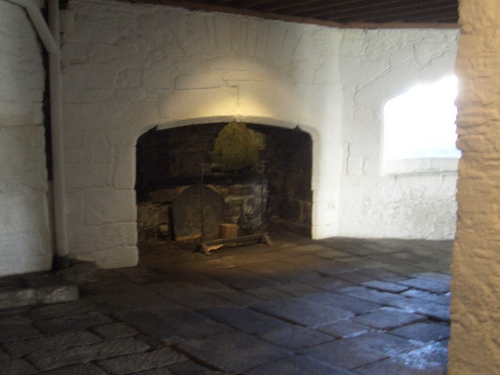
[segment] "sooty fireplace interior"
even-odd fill
[[[216,239],[219,235],[220,224],[225,223],[237,224],[241,234],[250,234],[260,231],[267,224],[280,225],[300,234],[311,236],[311,217],[312,195],[311,189],[312,141],[308,134],[298,129],[293,130],[261,125],[237,123],[233,122],[187,126],[163,130],[152,129],[141,136],[137,143],[136,194],[137,192],[139,242],[169,240],[195,240],[201,236],[202,219],[205,227],[204,233],[207,239]],[[202,217],[202,203],[204,208]]]

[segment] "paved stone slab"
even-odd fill
[[[384,268],[388,270],[408,277],[412,277],[416,275],[425,271],[426,269],[422,267],[412,264],[403,264],[399,265],[388,265],[384,267]]]
[[[103,368],[109,373],[115,375],[123,375],[157,368],[166,366],[170,364],[186,360],[185,356],[169,348],[162,348],[164,349],[156,350],[151,352],[134,354],[115,358],[98,361],[97,364]]]
[[[409,313],[398,309],[384,308],[368,314],[355,317],[352,320],[358,323],[378,329],[391,329],[426,319],[426,317],[418,314]]]
[[[406,297],[400,295],[391,293],[383,292],[363,287],[357,286],[353,286],[355,287],[350,287],[340,290],[341,293],[354,297],[375,303],[384,305],[397,300],[401,299]]]
[[[367,366],[356,369],[356,373],[362,375],[445,375],[447,367],[447,351],[445,347],[438,343],[434,343],[411,351],[407,353],[401,354]]]
[[[243,306],[244,307],[261,301],[261,299],[255,296],[249,294],[242,291],[230,290],[224,291],[217,291],[212,293],[239,306]]]
[[[281,283],[300,282],[314,280],[322,276],[318,273],[304,268],[294,264],[291,264],[279,261],[274,261],[272,262],[264,262],[246,265],[241,267],[243,270],[264,276],[265,277],[275,280]]]
[[[450,293],[440,294],[436,294],[420,290],[418,290],[410,289],[402,294],[408,297],[412,297],[432,302],[449,306],[451,302],[451,295]]]
[[[347,371],[312,358],[305,356],[293,356],[295,357],[288,358],[258,367],[249,371],[243,373],[243,375],[266,375],[289,374],[325,375],[355,375],[354,373]]]
[[[41,336],[41,332],[30,324],[26,324],[24,321],[19,324],[13,323],[9,324],[8,320],[0,323],[0,341],[1,343],[31,338]]]
[[[28,354],[27,359],[38,367],[42,371],[50,370],[72,365],[88,363],[90,361],[131,354],[144,352],[150,348],[146,343],[130,338],[105,341],[97,344],[73,347],[63,350],[55,350]]]
[[[179,375],[213,375],[226,374],[219,371],[212,370],[204,366],[202,366],[191,361],[183,361],[168,366],[168,368],[172,374]],[[163,373],[158,372],[158,375],[163,375]]]
[[[245,290],[245,292],[257,298],[261,301],[263,300],[266,301],[270,301],[289,297],[289,294],[280,291],[274,288],[269,288],[265,287],[267,288],[261,288],[249,289]]]
[[[444,321],[448,321],[450,317],[449,307],[446,305],[440,304],[415,298],[405,298],[405,299],[394,301],[389,304],[392,306],[397,307],[405,310],[409,312],[415,312],[424,315],[439,319]]]
[[[343,310],[350,311],[357,315],[364,314],[374,311],[378,310],[382,305],[362,300],[357,298],[339,294],[327,292],[323,292],[321,293],[316,293],[308,295],[302,296],[302,298],[318,303],[335,307],[339,308]]]
[[[336,277],[343,280],[351,282],[355,284],[359,284],[374,280],[373,279],[373,278],[361,272],[357,271],[352,271],[354,272],[349,272],[341,273],[337,274]]]
[[[367,275],[370,276],[375,279],[384,281],[395,282],[402,280],[406,280],[408,278],[400,274],[390,271],[382,267],[380,268],[363,268],[363,269],[359,271],[362,272]]]
[[[43,332],[47,334],[53,335],[66,332],[85,330],[91,327],[112,322],[110,318],[99,312],[93,311],[85,314],[70,316],[35,322],[34,325]]]
[[[86,364],[66,367],[55,370],[48,371],[43,373],[43,375],[109,375],[100,368],[93,364],[89,363],[90,364]]]
[[[311,329],[299,326],[292,326],[292,327],[260,334],[259,337],[265,340],[284,348],[292,350],[302,349],[324,343],[332,340],[332,337]]]
[[[451,276],[448,274],[439,273],[435,272],[426,272],[419,274],[418,277],[432,279],[430,280],[435,280],[448,284],[451,282]]]
[[[239,373],[266,363],[272,362],[293,355],[293,353],[254,337],[240,332],[219,335],[210,339],[195,341],[190,341],[177,344],[178,348],[200,361],[223,371],[231,373]]]
[[[311,265],[310,268],[315,271],[321,274],[332,276],[333,275],[337,275],[341,273],[350,272],[360,270],[360,267],[355,266],[345,263],[337,261],[324,261],[326,262],[316,263]]]
[[[374,289],[385,292],[398,293],[404,292],[404,291],[408,290],[409,287],[395,283],[377,280],[371,280],[373,281],[364,282],[363,285],[368,287]]]
[[[352,256],[352,254],[343,251],[337,250],[329,250],[323,252],[317,253],[317,256],[328,259],[333,259]]]
[[[93,303],[89,303],[87,299],[83,300],[81,300],[58,304],[48,306],[38,307],[33,309],[29,311],[29,317],[35,320],[43,320],[56,318],[63,317],[71,315],[75,315],[84,314],[89,312],[95,309],[96,307]]]
[[[180,305],[182,305],[192,309],[199,309],[208,308],[214,306],[218,306],[235,307],[237,306],[233,303],[216,295],[205,292],[207,291],[195,290],[183,290],[181,291],[176,291],[174,294],[173,292],[163,294],[168,298],[174,301]]]
[[[10,358],[10,357],[5,351],[0,348],[0,361],[5,360],[11,359]]]
[[[159,339],[166,343],[174,343],[189,339],[198,339],[217,334],[232,331],[233,329],[226,325],[218,323],[199,313],[187,311],[166,312],[160,310],[156,311],[133,311],[117,314],[117,317],[143,333]]]
[[[295,256],[295,253],[294,256],[292,256],[284,257],[281,261],[292,264],[302,266],[309,264],[311,264],[320,262],[324,261],[325,258],[321,256],[314,254],[307,254]]]
[[[172,300],[154,293],[148,290],[141,290],[140,294],[137,291],[129,292],[128,293],[125,288],[122,293],[117,293],[110,295],[106,295],[93,297],[97,304],[100,312],[111,314],[126,311],[138,311],[155,309],[172,310],[170,311],[185,309],[185,308]]]
[[[351,338],[347,338],[319,345],[315,347],[303,350],[301,353],[311,356],[320,360],[348,370],[372,363],[388,357],[420,347],[417,343],[398,338],[394,336],[382,333],[367,333]]]
[[[355,285],[353,283],[333,277],[329,276],[326,276],[319,279],[307,282],[308,285],[311,285],[318,288],[326,290],[338,290]]]
[[[98,335],[106,339],[112,339],[130,337],[134,336],[139,333],[131,327],[123,323],[109,323],[111,324],[106,324],[94,327],[91,330]]]
[[[89,332],[74,332],[72,333],[66,333],[48,337],[42,337],[29,339],[20,341],[16,341],[4,344],[5,349],[14,357],[21,357],[30,353],[53,350],[60,350],[74,346],[93,344],[102,341],[99,337]]]
[[[15,359],[11,360],[4,360],[0,361],[0,374],[5,375],[25,375],[37,373],[37,369],[30,364],[26,361],[22,359]]]
[[[308,294],[314,293],[322,291],[320,288],[315,287],[301,283],[287,283],[289,284],[284,284],[274,288],[279,291],[280,291],[295,297],[299,297],[303,295]]]
[[[343,321],[336,323],[319,327],[318,330],[339,339],[342,338],[353,337],[367,332],[371,329],[364,325],[352,322],[353,321]]]
[[[240,331],[251,334],[254,334],[266,332],[290,326],[290,324],[278,319],[257,312],[249,309],[241,308],[234,308],[216,307],[218,308],[200,310],[198,311],[214,320],[228,325]]]
[[[430,292],[437,293],[445,293],[449,291],[449,284],[444,282],[439,281],[421,277],[415,278],[399,282],[400,284],[412,287],[418,289]]]
[[[274,287],[280,285],[280,282],[249,272],[244,271],[240,269],[226,269],[222,270],[217,270],[216,275],[212,274],[211,277],[215,278],[222,283],[231,287],[235,289],[242,290],[261,288],[270,287]]]
[[[434,341],[438,341],[448,339],[450,335],[450,326],[438,323],[429,323],[421,322],[398,328],[391,331],[390,333],[398,336],[406,338],[420,341],[425,342]]]
[[[308,300],[296,298],[288,298],[279,300],[254,304],[250,307],[265,313],[288,321],[306,326],[317,326],[327,324],[331,324],[340,320],[349,319],[355,315],[351,312],[347,311],[330,306],[319,304]]]

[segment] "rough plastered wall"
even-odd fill
[[[393,30],[377,34],[215,13],[193,12],[174,7],[96,0],[71,0],[67,10],[63,12],[63,53],[65,152],[67,174],[69,247],[77,258],[95,260],[101,268],[134,265],[137,261],[137,239],[135,193],[135,147],[137,138],[155,125],[160,129],[191,124],[238,121],[293,128],[297,126],[311,134],[313,141],[313,193],[312,232],[314,239],[338,235],[345,226],[341,202],[341,194],[351,193],[344,178],[345,143],[354,138],[351,129],[355,120],[342,118],[349,114],[344,103],[354,86],[362,90],[366,85],[358,84],[351,86],[343,71],[356,53],[374,54],[375,46],[394,45],[394,49],[405,46],[404,39],[411,40],[412,49],[448,49],[453,40],[448,31],[428,30],[411,38],[412,31]],[[366,57],[362,75],[369,82],[380,79],[379,61],[385,52],[378,52],[376,57]],[[413,69],[419,52],[401,58],[401,67],[391,59],[403,78],[405,68]],[[361,132],[369,128],[370,122],[378,129],[369,133],[378,134],[380,124],[368,116]],[[380,102],[365,94],[373,90],[358,97],[376,106]],[[434,44],[425,42],[427,38],[435,40]],[[370,145],[370,158],[375,148]],[[437,61],[423,60],[428,63],[441,63]],[[352,53],[347,47],[354,44]],[[355,235],[366,234],[360,230]]]
[[[343,165],[340,196],[341,218],[337,234],[341,236],[440,239],[452,239],[455,233],[456,211],[456,169],[442,173],[405,173],[384,175],[382,168],[383,109],[387,101],[406,92],[417,85],[433,83],[453,74],[456,57],[458,30],[426,30],[405,29],[401,30],[345,30],[340,49],[340,66],[344,95],[342,143],[343,151]]]
[[[460,4],[460,19],[463,26],[458,49],[457,74],[461,83],[457,102],[458,112],[457,120],[459,137],[458,145],[464,155],[460,161],[457,199],[459,208],[458,212],[457,233],[453,251],[451,273],[452,271],[451,340],[449,346],[449,375],[486,375],[499,373],[500,365],[500,218],[499,211],[500,189],[500,77],[498,73],[500,64],[500,3],[496,0],[462,0]]]
[[[47,204],[47,177],[45,159],[42,102],[45,75],[42,64],[41,48],[37,40],[37,36],[24,10],[20,7],[5,1],[0,1],[0,227],[0,276],[50,269],[52,259]]]

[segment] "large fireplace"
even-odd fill
[[[219,228],[222,223],[237,225],[239,235],[253,234],[266,230],[269,225],[279,225],[301,234],[310,236],[312,199],[311,184],[312,140],[308,134],[298,129],[292,130],[256,124],[217,123],[187,126],[163,130],[152,129],[141,136],[137,143],[137,158],[136,189],[138,209],[138,222],[139,242],[170,240],[197,240],[203,232],[206,239],[216,239],[219,235]]]

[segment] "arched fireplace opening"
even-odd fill
[[[162,130],[152,129],[141,136],[137,143],[136,191],[138,210],[138,232],[139,244],[154,241],[177,240],[197,240],[201,235],[201,191],[199,187],[203,179],[203,217],[208,239],[215,239],[219,234],[217,228],[221,223],[236,224],[240,235],[253,234],[277,225],[306,236],[311,237],[312,193],[311,189],[312,167],[312,140],[309,134],[298,129],[287,129],[263,125],[230,123],[214,123],[180,127]]]

